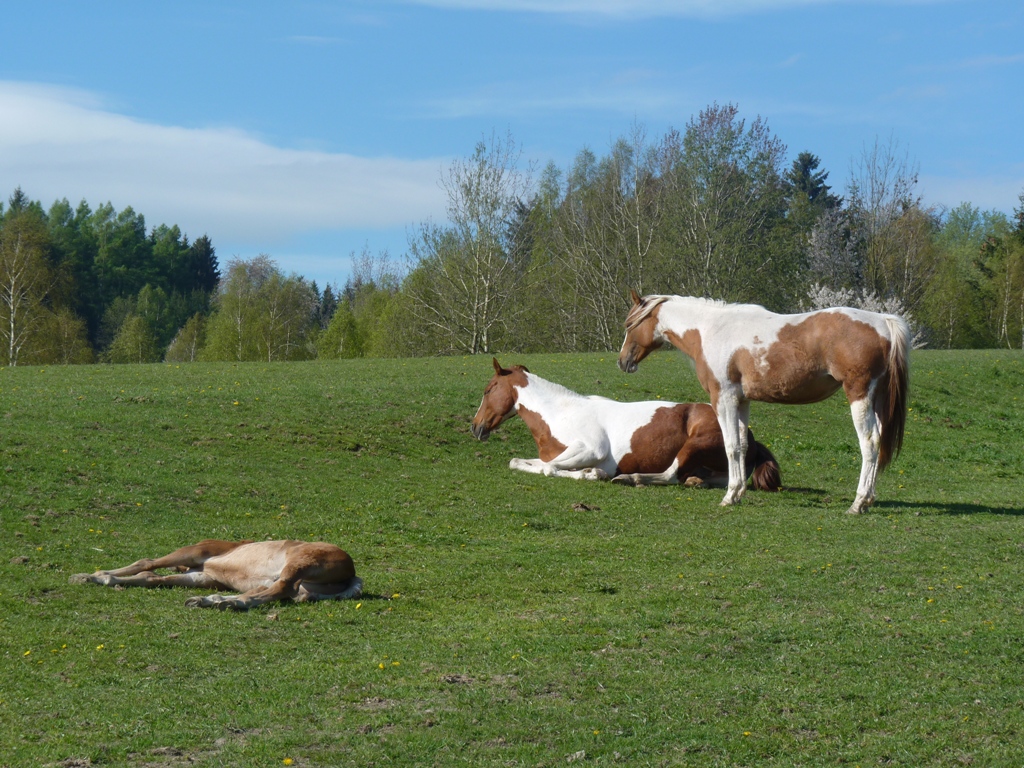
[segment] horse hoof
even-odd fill
[[[84,584],[90,582],[90,574],[80,573],[82,574],[75,574],[69,577],[69,584]]]
[[[871,506],[874,500],[873,498],[869,499],[859,497],[855,499],[851,507],[847,510],[847,514],[856,515],[862,514],[865,510]]]

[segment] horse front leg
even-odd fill
[[[875,413],[871,403],[874,387],[872,387],[869,396],[851,403],[851,414],[858,437],[862,458],[862,465],[856,497],[847,514],[860,514],[874,503],[881,437],[880,422]]]
[[[739,503],[745,491],[745,482],[744,459],[746,451],[747,433],[749,418],[749,401],[735,395],[721,393],[718,399],[716,410],[725,448],[729,473],[729,482],[727,492],[721,503],[722,506],[730,506]]]
[[[551,463],[546,463],[539,459],[532,459],[512,458],[509,464],[510,469],[536,474],[574,479],[599,480],[606,480],[610,477],[605,471],[598,467],[592,467],[580,470],[559,469],[552,467]]]
[[[576,441],[567,446],[563,452],[547,462],[542,462],[541,474],[548,476],[573,477],[577,479],[604,480],[611,475],[603,466],[607,459],[607,451],[603,451],[591,444],[583,441]]]

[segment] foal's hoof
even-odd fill
[[[204,606],[203,598],[197,596],[186,599],[185,604],[186,607],[195,608]]]
[[[81,573],[79,574],[75,574],[69,577],[69,584],[73,584],[75,585],[89,583],[91,574]]]

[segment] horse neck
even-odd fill
[[[582,402],[584,398],[566,387],[544,379],[531,373],[526,373],[527,385],[523,387],[517,387],[516,410],[521,406],[539,414],[543,417],[551,415],[554,409],[562,409],[578,400]]]
[[[718,313],[721,303],[706,299],[691,297],[674,297],[660,306],[658,318],[659,324],[662,332],[671,332],[681,337],[689,330],[700,330],[706,324],[708,319]]]

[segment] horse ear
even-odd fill
[[[631,288],[630,292],[632,300],[634,305],[640,304],[642,299],[635,289]]]
[[[501,375],[504,371],[501,365],[496,358],[497,357],[492,357],[492,361],[494,369],[497,375]]]

